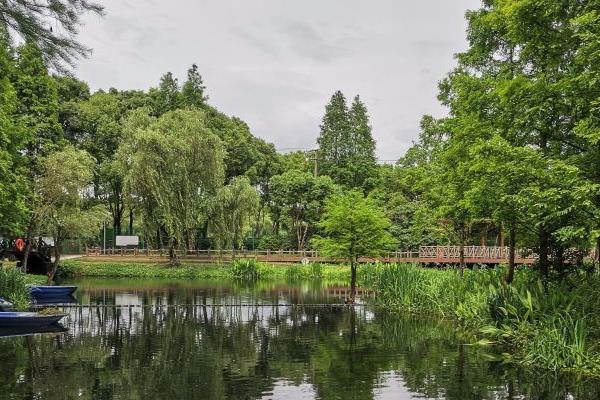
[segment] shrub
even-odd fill
[[[27,276],[19,268],[13,267],[2,267],[0,264],[0,296],[13,303],[17,309],[24,309],[28,306],[30,299],[30,295],[27,286]]]
[[[234,278],[247,281],[251,281],[259,279],[263,274],[263,264],[254,259],[238,259],[233,261],[230,268],[231,274]]]

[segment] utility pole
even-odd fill
[[[309,159],[312,160],[314,164],[313,169],[314,177],[316,178],[318,175],[318,150],[314,150],[310,151],[312,157]]]

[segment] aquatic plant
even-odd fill
[[[2,267],[0,264],[0,296],[13,303],[16,309],[24,309],[28,306],[30,299],[29,291],[27,287],[27,276],[19,268],[13,267]]]

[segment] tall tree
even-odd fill
[[[272,177],[270,181],[271,199],[271,210],[273,215],[287,218],[289,231],[293,233],[296,246],[298,250],[304,249],[309,237],[314,231],[323,211],[325,200],[335,192],[336,188],[332,180],[327,176],[315,177],[310,173],[292,170]]]
[[[25,160],[22,152],[26,143],[25,129],[17,115],[18,100],[16,91],[9,78],[14,74],[14,61],[0,37],[0,232],[7,234],[13,234],[21,230],[27,212],[26,199],[28,191],[25,170]]]
[[[221,140],[204,125],[204,114],[200,111],[189,111],[177,110],[165,114],[157,119],[144,118],[140,113],[132,114],[132,119],[126,123],[128,132],[126,140],[119,150],[119,157],[126,172],[126,186],[133,197],[139,200],[146,228],[154,226],[153,230],[146,229],[145,235],[150,238],[157,229],[166,231],[171,262],[176,263],[175,248],[190,248],[194,246],[196,233],[207,217],[209,201],[219,186],[223,184],[224,172],[223,158],[224,154]]]
[[[56,83],[52,77],[48,75],[47,67],[38,48],[32,42],[17,48],[17,62],[13,77],[13,84],[16,90],[19,101],[17,109],[17,114],[23,124],[26,128],[28,133],[27,155],[31,164],[31,168],[35,169],[37,158],[44,156],[60,147],[64,142],[63,133],[58,118],[58,97]]]
[[[171,72],[168,72],[161,77],[158,88],[153,88],[149,90],[149,95],[152,100],[152,106],[154,111],[154,115],[159,116],[169,111],[175,110],[181,107],[182,103],[182,96],[177,78],[175,78]]]
[[[85,200],[82,195],[92,182],[94,163],[93,158],[86,152],[70,145],[59,151],[55,152],[43,158],[40,175],[36,178],[35,187],[35,199],[32,212],[40,222],[39,229],[40,233],[48,234],[54,238],[54,261],[53,268],[48,275],[48,282],[52,281],[60,261],[64,240],[68,238],[85,239],[96,235],[107,216],[104,205],[93,205]]]
[[[358,260],[362,257],[378,257],[387,251],[392,250],[396,242],[388,231],[391,225],[383,209],[376,204],[373,199],[366,197],[361,193],[356,191],[352,191],[345,194],[334,196],[327,201],[322,220],[318,223],[322,231],[322,235],[313,239],[313,243],[321,252],[330,257],[347,259],[351,266],[351,291],[350,300],[354,302],[356,291],[356,281]]]
[[[187,79],[182,86],[181,92],[183,105],[188,107],[197,108],[204,106],[209,97],[204,94],[206,88],[203,84],[203,81],[196,64],[194,64],[187,70]]]
[[[90,50],[76,40],[81,17],[84,13],[89,12],[99,14],[103,14],[103,7],[97,3],[86,0],[13,0],[0,2],[0,31],[10,34],[15,34],[25,41],[33,43],[40,49],[47,63],[60,70],[64,68],[62,63],[72,64],[75,57],[89,54]],[[16,42],[17,37],[13,37],[11,41]]]
[[[210,210],[210,227],[218,249],[229,249],[233,251],[240,248],[251,226],[252,220],[256,215],[256,211],[259,205],[259,196],[256,190],[250,184],[248,178],[242,176],[233,178],[228,185],[219,188],[211,202]]]
[[[55,151],[65,144],[63,132],[58,117],[58,103],[56,83],[52,77],[48,75],[47,67],[37,46],[32,43],[26,43],[18,48],[16,66],[12,76],[13,85],[16,91],[18,102],[16,113],[16,117],[25,129],[26,139],[23,153],[26,159],[26,175],[30,186],[34,185],[37,178],[41,171],[41,160],[53,151]],[[27,243],[22,267],[26,269],[31,245],[33,232],[39,229],[40,220],[36,218],[35,213],[31,213],[27,225],[26,233]],[[29,203],[33,202],[34,198],[28,198]]]
[[[350,170],[350,177],[349,186],[355,188],[360,188],[368,192],[375,185],[374,181],[377,175],[377,167],[375,153],[375,142],[372,135],[367,109],[363,102],[362,102],[357,94],[354,99],[349,112],[350,136],[350,153],[348,159],[348,166]]]
[[[350,152],[349,149],[351,145],[351,134],[349,120],[349,113],[345,97],[342,92],[338,90],[333,95],[325,108],[325,113],[320,127],[321,131],[317,141],[319,148],[320,168],[320,173],[329,176],[337,183],[347,183],[350,179],[350,175],[344,165]]]

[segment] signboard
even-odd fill
[[[138,246],[139,244],[139,236],[122,236],[118,235],[117,237],[116,235],[116,246]]]
[[[47,246],[52,247],[54,246],[54,239],[51,237],[42,237],[42,240]]]

